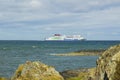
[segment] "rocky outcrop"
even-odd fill
[[[61,74],[64,78],[66,80],[94,80],[95,74],[95,72],[96,68],[92,68],[88,69],[89,68],[84,68],[84,69],[70,70],[65,71],[61,72]]]
[[[3,77],[0,77],[0,80],[11,80]]]
[[[49,66],[46,65],[38,61],[36,62],[32,62],[28,61],[24,64],[21,64],[16,71],[14,75],[11,79],[12,80],[63,80],[63,78],[53,67]]]
[[[82,73],[83,74],[84,73],[88,73],[88,69],[78,69],[74,70],[67,70],[59,73],[64,77],[65,80],[69,80],[70,78],[79,77],[79,74]],[[85,76],[86,76],[86,75],[85,74]]]
[[[55,54],[51,54],[49,55],[56,56],[94,56],[98,55],[98,56],[102,54],[105,50],[80,50],[82,51],[78,51],[67,53]]]
[[[120,80],[120,45],[115,46],[111,47],[103,53],[101,57],[99,57],[99,59],[97,61],[97,65],[96,72],[95,76],[96,76],[95,80]]]
[[[115,46],[111,47],[102,54],[97,61],[97,66],[96,68],[86,69],[85,70],[83,69],[85,71],[81,71],[81,69],[77,74],[76,70],[64,72],[62,74],[64,78],[65,76],[65,80],[120,80],[120,45]]]

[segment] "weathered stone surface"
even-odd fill
[[[96,76],[94,75],[95,73],[96,68],[91,68],[89,69],[85,68],[83,69],[69,70],[61,72],[61,74],[64,78],[66,80],[94,80],[92,79]]]
[[[0,80],[9,80],[6,78],[0,77]]]
[[[99,57],[99,59],[97,61],[96,76],[95,74],[96,78],[95,80],[120,80],[120,45],[116,45],[118,46],[114,46],[110,48],[103,53],[101,57]]]
[[[71,76],[71,72],[69,75],[67,71],[67,77],[69,77],[64,79],[69,80],[120,80],[120,45],[118,45],[116,46],[111,47],[102,54],[97,61],[97,67],[95,68],[89,69],[84,72],[85,71],[82,71],[76,74],[78,74],[79,75]],[[63,76],[66,77],[66,76],[65,72]]]
[[[65,79],[73,77],[78,77],[80,73],[87,72],[88,72],[88,69],[78,69],[74,70],[70,70],[64,71],[60,73],[64,78]]]
[[[14,75],[11,79],[12,80],[63,80],[63,78],[53,67],[49,66],[46,65],[38,61],[36,62],[32,62],[28,61],[24,64],[21,64],[16,71]]]

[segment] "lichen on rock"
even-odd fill
[[[99,59],[97,61],[96,75],[94,76],[96,76],[96,80],[120,80],[120,45],[115,46],[111,47],[103,53],[101,57],[99,57]]]
[[[58,73],[60,72],[58,72],[52,67],[44,64],[38,61],[34,62],[28,61],[24,64],[21,64],[16,71],[14,75],[11,79],[12,80],[64,80],[63,77]]]
[[[0,77],[0,80],[9,80],[9,79],[2,77]]]

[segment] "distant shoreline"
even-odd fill
[[[97,56],[98,54],[98,56],[102,54],[105,50],[104,49],[102,50],[82,50],[68,53],[55,54],[51,54],[49,55],[58,56]]]

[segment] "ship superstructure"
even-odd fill
[[[75,41],[80,40],[85,40],[85,38],[80,35],[64,35],[58,34],[54,34],[53,36],[45,39],[45,40],[52,41],[72,41],[77,40]]]

